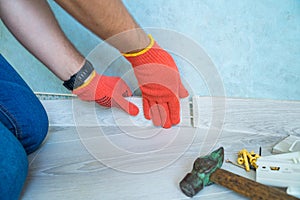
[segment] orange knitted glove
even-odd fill
[[[176,65],[171,55],[164,50],[155,42],[150,35],[151,42],[149,46],[143,50],[137,53],[127,54],[123,54],[126,59],[131,63],[142,93],[144,115],[146,119],[152,119],[155,126],[163,126],[164,128],[168,128],[179,123],[180,121],[180,105],[179,98],[183,98],[188,96],[188,92],[183,85],[180,79],[180,75]]]
[[[76,94],[81,100],[90,101],[94,101],[100,105],[106,107],[117,107],[122,109],[129,114],[134,116],[138,114],[139,110],[135,105],[125,99],[124,97],[132,96],[132,92],[128,86],[121,78],[117,77],[112,77],[101,75],[93,71],[91,75],[85,83],[79,87],[73,90],[73,94]]]

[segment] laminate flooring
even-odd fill
[[[237,152],[244,148],[258,152],[259,147],[262,147],[262,155],[270,155],[273,146],[288,135],[300,136],[300,101],[282,101],[247,99],[239,99],[200,97],[194,97],[190,100],[184,99],[181,103],[181,109],[182,121],[178,126],[168,129],[153,127],[151,122],[144,119],[142,112],[136,117],[131,117],[118,109],[106,109],[89,102],[83,102],[77,99],[67,100],[42,100],[49,117],[50,126],[48,135],[43,144],[39,149],[28,157],[30,163],[28,177],[22,195],[21,200],[68,199],[76,200],[83,199],[124,199],[128,200],[143,199],[190,199],[181,192],[178,184],[185,174],[191,170],[194,161],[198,156],[203,155],[221,146],[225,148],[225,159],[236,160]],[[212,185],[205,188],[196,195],[193,199],[245,199],[245,198],[221,186]],[[224,162],[222,168],[251,179],[255,180],[255,171],[247,172],[240,168]],[[141,99],[132,97],[131,101],[135,102],[141,108]]]

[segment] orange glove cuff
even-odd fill
[[[126,58],[130,57],[134,57],[139,56],[145,53],[154,46],[155,42],[151,34],[148,35],[148,36],[150,40],[150,43],[147,47],[140,51],[136,53],[123,53],[123,56],[128,57]]]

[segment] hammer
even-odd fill
[[[187,174],[179,184],[180,188],[185,195],[189,197],[193,197],[195,195],[206,186],[210,185],[214,183],[225,187],[247,197],[252,199],[269,200],[294,200],[299,199],[293,196],[287,194],[283,191],[279,189],[264,185],[259,183],[243,177],[222,169],[221,168],[224,158],[224,149],[225,148],[221,147],[210,154],[202,157],[198,157],[195,161],[191,172]]]

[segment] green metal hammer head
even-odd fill
[[[180,183],[180,188],[184,194],[190,197],[192,197],[195,195],[202,189],[206,186],[213,184],[210,180],[210,176],[214,171],[222,166],[224,158],[224,149],[225,148],[221,147],[220,148],[214,151],[209,155],[197,158],[194,163],[192,171],[186,175]]]

